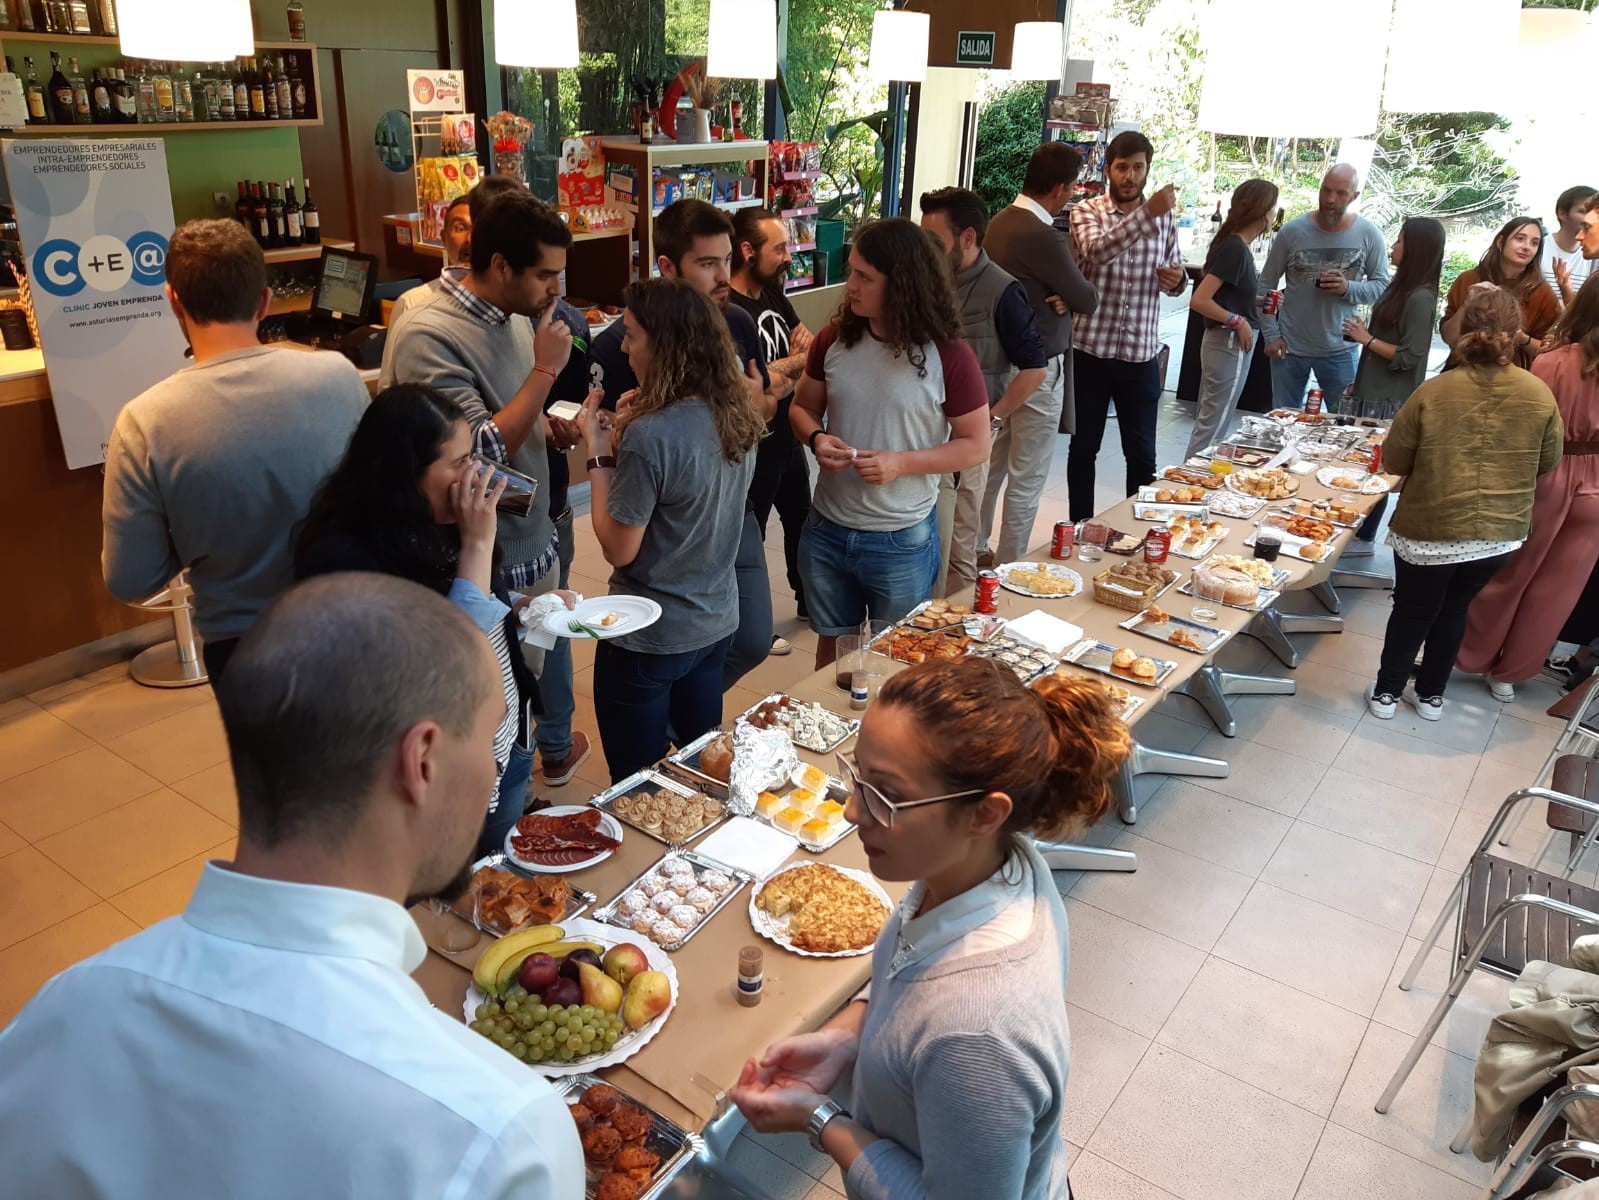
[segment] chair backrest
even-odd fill
[[[1499,906],[1512,897],[1529,894],[1543,896],[1595,914],[1593,921],[1577,920],[1541,909],[1526,909],[1514,914],[1498,928],[1479,962],[1480,968],[1515,979],[1529,961],[1541,960],[1563,965],[1569,963],[1571,946],[1578,937],[1599,932],[1599,891],[1551,874],[1483,852],[1474,856],[1468,868],[1467,891],[1457,938],[1457,958],[1465,957]]]

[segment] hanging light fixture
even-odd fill
[[[1396,0],[1390,36],[1382,109],[1396,113],[1493,111],[1507,91],[1503,79],[1492,72],[1462,69],[1461,64],[1475,61],[1484,47],[1510,45],[1517,37],[1520,0]]]
[[[221,61],[254,54],[255,47],[249,0],[120,0],[117,9],[120,50],[125,57],[177,61]]]
[[[1017,22],[1014,29],[1010,74],[1014,80],[1060,80],[1063,76],[1065,27],[1063,22],[1049,21]]]
[[[875,82],[924,82],[926,78],[930,35],[930,16],[926,13],[884,9],[874,13],[869,59],[869,73]]]
[[[1388,26],[1391,0],[1344,0],[1335,22],[1327,20],[1324,0],[1277,0],[1263,28],[1258,0],[1212,0],[1206,24],[1206,55],[1199,111],[1199,128],[1217,134],[1314,138],[1370,135],[1377,127],[1383,80],[1385,41],[1371,32]],[[1261,62],[1295,62],[1295,69],[1262,76]],[[1259,30],[1258,36],[1238,37],[1240,29]],[[1307,44],[1303,30],[1315,29],[1314,41]],[[1334,83],[1318,65],[1336,72]]]
[[[773,79],[777,73],[777,8],[775,0],[711,0],[710,5],[706,74],[719,78]]]
[[[576,68],[579,64],[576,0],[495,0],[494,10],[496,63],[503,66],[543,69]]]

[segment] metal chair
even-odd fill
[[[1377,1113],[1385,1113],[1477,967],[1513,980],[1532,959],[1565,963],[1575,938],[1599,931],[1599,891],[1493,855],[1489,850],[1516,806],[1537,799],[1558,802],[1599,817],[1599,803],[1543,788],[1531,787],[1518,790],[1503,802],[1432,925],[1399,986],[1408,992],[1453,910],[1456,921],[1456,969],[1446,989],[1375,1105]],[[1459,1135],[1450,1147],[1458,1153],[1465,1143]]]
[[[1599,1084],[1578,1084],[1565,1086],[1549,1097],[1506,1155],[1490,1182],[1485,1200],[1505,1200],[1530,1183],[1538,1172],[1547,1168],[1568,1179],[1576,1178],[1557,1168],[1558,1162],[1573,1158],[1584,1158],[1599,1167],[1599,1144],[1581,1139],[1565,1139],[1539,1148],[1540,1143],[1557,1121],[1563,1118],[1565,1110],[1575,1103],[1599,1101]]]
[[[206,683],[208,676],[199,648],[193,622],[192,589],[185,569],[177,575],[163,591],[134,606],[153,613],[165,612],[173,615],[175,639],[147,648],[130,662],[130,675],[137,683],[154,688],[184,688]]]
[[[1533,779],[1533,785],[1540,785],[1551,778],[1552,772],[1561,756],[1572,753],[1593,753],[1599,749],[1599,684],[1590,688],[1570,718]],[[1519,828],[1521,821],[1519,818],[1515,825],[1504,833],[1500,844],[1506,844]]]

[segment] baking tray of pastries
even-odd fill
[[[1201,559],[1211,553],[1219,543],[1227,537],[1230,527],[1218,520],[1207,521],[1202,516],[1175,517],[1167,527],[1171,537],[1170,552],[1186,558]]]
[[[1131,719],[1133,715],[1147,703],[1144,697],[1132,693],[1130,689],[1108,678],[1095,681],[1100,682],[1106,691],[1119,706],[1119,717],[1125,722]],[[1066,679],[1081,679],[1082,677],[1065,668],[1057,668],[1054,672],[1043,675],[1033,682],[1034,687],[1040,681],[1053,675]]]
[[[941,598],[922,602],[898,621],[898,625],[913,629],[932,632],[960,627],[974,613],[969,605],[954,603]]]
[[[1357,528],[1366,520],[1363,512],[1351,501],[1339,500],[1298,500],[1282,506],[1278,512],[1308,517],[1344,528]]]
[[[1223,644],[1231,635],[1230,631],[1224,630],[1169,613],[1158,605],[1153,605],[1121,623],[1119,627],[1163,642],[1173,647],[1198,654],[1208,654]]]
[[[597,898],[595,894],[572,886],[562,874],[543,874],[531,876],[516,869],[503,852],[497,852],[472,863],[472,875],[466,891],[447,905],[451,912],[488,934],[499,937],[531,924],[556,924],[576,917],[587,911]]]
[[[667,845],[681,845],[694,840],[725,822],[730,815],[721,800],[651,769],[645,769],[614,785],[589,801],[590,806],[600,809]]]
[[[687,850],[673,849],[622,889],[616,898],[592,912],[591,919],[632,930],[666,951],[677,951],[690,940],[755,877],[750,873]]]
[[[1179,666],[1176,662],[1139,654],[1128,648],[1120,648],[1089,637],[1067,651],[1064,660],[1119,680],[1145,687],[1157,687]]]
[[[705,1148],[703,1140],[592,1073],[580,1073],[550,1080],[570,1109],[584,1148],[586,1173],[585,1200],[656,1200],[665,1193],[681,1171]]]
[[[1177,518],[1204,518],[1209,510],[1204,502],[1194,503],[1166,503],[1135,500],[1133,506],[1133,513],[1136,520],[1167,524]]]

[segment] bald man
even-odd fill
[[[1343,320],[1356,314],[1357,306],[1375,304],[1389,281],[1386,247],[1377,226],[1349,210],[1360,194],[1360,175],[1352,165],[1340,162],[1326,173],[1320,187],[1318,208],[1287,223],[1277,234],[1259,277],[1262,292],[1277,289],[1281,281],[1284,297],[1279,314],[1261,313],[1262,336],[1271,366],[1274,400],[1277,407],[1302,409],[1311,376],[1329,404],[1338,400],[1355,377],[1359,347],[1343,338]]]
[[[536,1071],[432,1006],[411,977],[427,951],[404,905],[412,898],[461,892],[494,776],[493,740],[505,706],[496,659],[487,641],[459,610],[428,588],[388,575],[343,574],[319,577],[285,592],[244,635],[217,690],[238,796],[240,833],[234,862],[208,862],[183,915],[161,922],[52,979],[0,1036],[0,1150],[9,1194],[67,1200],[95,1197],[366,1197],[581,1198],[585,1185],[582,1149],[562,1099]]]

